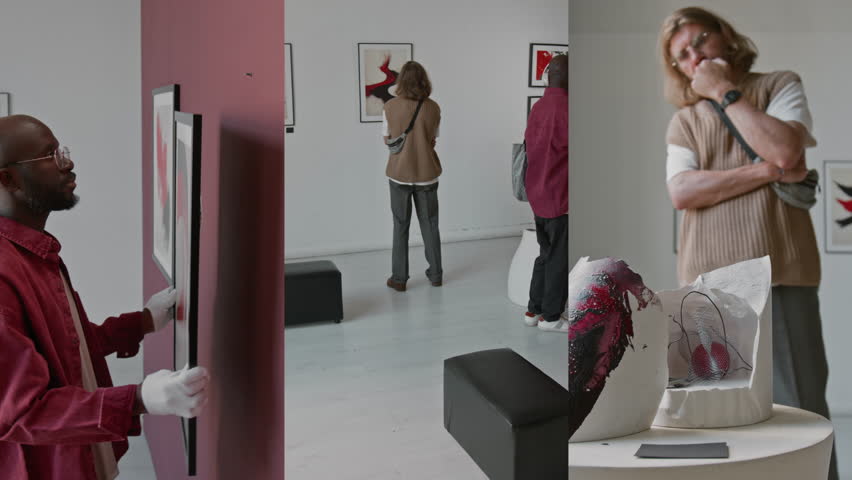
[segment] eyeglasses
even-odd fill
[[[707,30],[698,34],[690,40],[689,47],[694,51],[699,51],[706,42],[710,34]],[[676,59],[671,62],[671,67],[676,67],[680,64],[682,64],[689,58],[689,54],[686,48],[684,48],[674,58]]]
[[[64,169],[71,165],[70,151],[68,147],[61,146],[55,150],[49,155],[31,159],[12,162],[8,163],[7,165],[21,164],[40,161],[52,158],[60,170]]]

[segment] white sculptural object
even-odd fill
[[[630,270],[625,262],[607,258],[590,262],[586,256],[580,259],[570,272],[568,309],[569,327],[569,442],[594,441],[637,433],[648,429],[651,425],[668,381],[667,354],[668,322],[654,293],[643,284],[640,276]]]
[[[742,262],[701,275],[690,285],[675,291],[658,292],[663,310],[668,317],[669,343],[668,356],[671,384],[664,394],[653,425],[686,428],[715,428],[747,425],[767,420],[771,414],[772,393],[771,265],[768,257]]]

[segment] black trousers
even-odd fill
[[[559,319],[564,310],[568,295],[568,214],[553,218],[544,218],[536,216],[535,220],[537,240],[540,248],[540,252],[534,263],[530,289],[528,311],[535,314],[541,314],[545,321],[553,322]]]

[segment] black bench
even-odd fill
[[[333,321],[339,324],[343,317],[341,273],[330,260],[293,263],[285,263],[285,325],[291,325],[323,321]]]
[[[444,360],[444,426],[491,480],[564,480],[568,478],[568,391],[510,348],[474,352]]]

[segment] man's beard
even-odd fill
[[[80,197],[74,194],[69,195],[65,192],[56,189],[33,181],[23,177],[23,192],[28,206],[33,213],[40,214],[48,214],[51,212],[71,209],[77,204]]]

